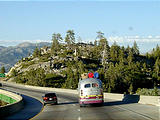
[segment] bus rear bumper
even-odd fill
[[[103,100],[95,100],[93,101],[80,101],[80,104],[103,104]]]

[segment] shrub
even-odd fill
[[[154,96],[158,96],[158,90],[155,86],[154,89],[141,88],[143,89],[139,88],[137,89],[136,94],[141,95]]]
[[[10,78],[11,77],[15,77],[19,74],[18,73],[15,69],[12,69],[11,74]]]
[[[39,57],[39,62],[48,62],[49,60],[50,54],[44,54],[43,56]]]
[[[25,76],[21,75],[18,75],[18,76],[14,78],[14,81],[17,83],[26,83],[27,82],[27,78],[26,80]]]
[[[49,73],[51,74],[46,74],[45,81],[47,86],[50,87],[54,87],[61,88],[63,83],[65,82],[65,78],[62,77],[62,76],[55,74],[53,74]]]
[[[35,62],[33,61],[28,61],[30,62],[26,62],[21,64],[22,68],[26,68],[30,66],[31,65],[35,64]]]

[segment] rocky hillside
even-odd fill
[[[82,44],[76,43],[78,44],[54,44],[50,47],[45,47],[38,49],[37,47],[34,51],[33,54],[28,57],[22,59],[14,65],[8,73],[8,80],[16,82],[30,85],[50,87],[77,89],[79,79],[81,79],[81,74],[86,73],[98,71],[99,75],[99,79],[102,79],[104,91],[111,92],[124,93],[131,94],[136,93],[141,94],[141,88],[153,88],[154,82],[157,75],[153,72],[157,70],[155,66],[159,66],[160,61],[158,57],[156,62],[148,62],[153,60],[152,58],[148,58],[137,53],[135,51],[133,48],[127,48],[121,47],[115,44],[107,49],[103,48],[103,44],[96,45],[90,44]],[[156,88],[152,95],[157,95]],[[150,68],[151,65],[154,68]],[[151,64],[155,63],[155,65]],[[159,84],[157,81],[157,85]]]
[[[81,78],[83,73],[95,72],[99,72],[99,79],[102,80],[104,91],[118,93],[132,94],[137,93],[137,94],[158,95],[157,90],[146,92],[145,93],[146,89],[141,88],[146,88],[150,89],[160,85],[160,52],[160,48],[158,45],[151,54],[143,55],[139,54],[139,49],[135,41],[132,47],[128,46],[126,49],[124,46],[120,46],[115,42],[110,47],[108,44],[108,40],[102,35],[104,34],[99,34],[99,39],[94,41],[94,43],[86,44],[88,43],[75,43],[74,31],[68,30],[65,38],[63,39],[59,33],[53,34],[52,39],[52,45],[49,47],[38,48],[34,49],[33,54],[18,61],[11,69],[8,74],[7,80],[13,81],[17,83],[21,83],[30,85],[51,87],[64,88],[75,89],[78,87],[78,83]],[[29,45],[21,45],[17,49],[21,48],[25,48]],[[14,55],[14,51],[10,51],[10,56]],[[64,42],[61,40],[66,40]]]
[[[51,55],[51,48],[49,47],[43,47],[39,49],[40,53],[40,56],[36,56],[32,55],[28,57],[24,58],[15,64],[8,73],[9,76],[11,76],[13,69],[19,74],[24,73],[31,70],[32,69],[36,69],[41,68],[45,70],[45,73],[53,73],[60,74],[67,69],[68,63],[77,63],[81,61],[83,64],[87,64],[87,67],[90,68],[90,65],[92,69],[96,68],[97,66],[95,67],[91,65],[96,63],[98,65],[100,61],[91,59],[89,59],[85,57],[87,53],[85,52],[84,52],[84,56],[79,57],[79,56],[75,55],[79,53],[77,51],[76,49],[71,52],[73,53],[70,53],[70,50],[62,49],[56,54],[60,54],[58,55]],[[78,47],[82,47],[83,52],[84,51],[87,51],[86,49],[86,45],[85,44],[81,46]],[[88,46],[92,47],[93,46],[87,45]]]
[[[62,87],[66,88],[67,87],[75,89],[77,87],[77,83],[81,74],[82,73],[90,71],[90,70],[95,71],[100,67],[102,67],[100,64],[100,60],[95,59],[91,59],[86,56],[89,56],[88,51],[94,47],[95,46],[87,44],[83,44],[81,45],[77,44],[71,49],[67,47],[67,45],[60,44],[59,51],[55,52],[54,54],[51,47],[43,47],[39,49],[37,47],[34,51],[33,54],[28,57],[24,58],[16,63],[11,69],[8,73],[7,75],[10,79],[8,80],[13,81],[15,81],[19,83],[23,83],[31,85],[42,86],[58,87]],[[69,86],[72,84],[74,86]],[[82,48],[81,49],[81,50],[78,49]],[[68,82],[71,81],[73,82]]]
[[[50,43],[48,43],[44,42],[35,44],[26,42],[24,43],[22,43],[16,46],[5,47],[1,46],[0,47],[0,69],[3,65],[6,69],[7,72],[9,69],[10,68],[17,62],[23,58],[28,56],[33,53],[33,52],[36,47],[36,46],[40,48],[44,46],[50,46]]]

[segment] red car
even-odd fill
[[[44,105],[49,104],[58,104],[57,99],[56,93],[46,93],[43,97],[42,95]]]

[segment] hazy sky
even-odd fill
[[[16,45],[19,43],[26,41],[36,42],[43,41],[51,41],[51,37],[53,33],[61,33],[63,37],[64,37],[67,30],[72,29],[75,31],[76,37],[80,36],[84,42],[95,41],[97,31],[102,31],[105,35],[111,45],[115,40],[120,45],[132,45],[134,40],[136,40],[142,53],[149,51],[158,44],[160,44],[160,1],[156,0],[151,0],[137,1],[133,0],[129,1],[125,0],[115,0],[112,2],[108,0],[100,0],[99,2],[95,0],[90,0],[86,1],[82,0],[71,0],[73,1],[65,0],[60,0],[59,2],[55,0],[44,1],[40,0],[17,0],[17,2],[12,0],[8,1],[0,1],[0,46],[5,46]]]

